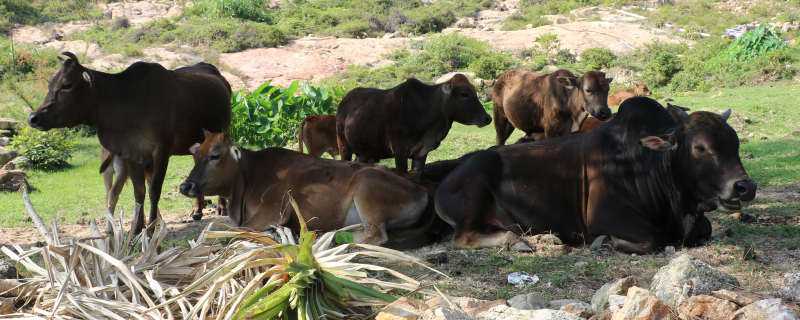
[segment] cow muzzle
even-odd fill
[[[473,124],[478,126],[479,127],[483,127],[491,123],[492,119],[489,115],[483,115],[480,119],[476,120]]]
[[[179,190],[181,194],[185,195],[185,196],[194,198],[195,197],[200,193],[199,186],[195,183],[191,181],[185,181],[179,186]]]
[[[594,117],[598,119],[598,120],[605,121],[611,118],[612,114],[612,111],[606,106],[604,107],[596,108],[592,108],[590,114]]]
[[[757,189],[757,184],[751,179],[747,178],[736,181],[733,184],[732,197],[725,199],[720,197],[720,204],[727,209],[732,210],[739,210],[742,206],[742,202],[747,202],[752,201],[755,197]]]
[[[41,112],[33,112],[29,115],[28,120],[28,122],[30,126],[34,128],[40,130],[44,130],[42,131],[49,129],[43,125],[43,117]]]

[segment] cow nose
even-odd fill
[[[29,124],[33,127],[37,127],[39,124],[40,118],[38,113],[36,112],[32,112],[29,116],[28,120]]]
[[[611,110],[607,108],[602,108],[597,112],[596,117],[600,120],[604,121],[611,117]]]
[[[189,197],[193,197],[195,196],[196,188],[196,183],[192,182],[187,181],[187,182],[182,183],[179,187],[181,194],[182,194]]]
[[[483,126],[487,125],[491,123],[492,119],[489,115],[485,115],[482,121],[481,122],[481,126]]]
[[[754,199],[756,192],[757,186],[755,182],[749,179],[740,180],[734,183],[734,191],[741,201],[750,201]]]

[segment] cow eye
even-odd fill
[[[702,154],[706,153],[707,150],[705,146],[701,145],[695,145],[694,148],[696,152]]]
[[[68,90],[72,89],[73,85],[72,83],[64,83],[61,88],[63,90]]]
[[[220,159],[220,155],[216,154],[217,155],[211,155],[210,154],[209,159],[213,161],[218,160]]]

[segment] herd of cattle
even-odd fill
[[[170,156],[192,154],[195,165],[179,189],[184,195],[198,199],[194,217],[200,218],[204,196],[220,196],[220,211],[241,227],[262,230],[274,225],[299,226],[288,197],[294,198],[312,229],[327,231],[354,224],[363,226],[354,237],[356,241],[402,248],[418,246],[452,237],[458,247],[485,247],[515,244],[521,234],[551,232],[575,246],[605,235],[616,249],[628,252],[649,252],[670,245],[699,245],[711,236],[711,224],[704,214],[719,206],[734,210],[755,197],[756,186],[740,163],[738,135],[726,122],[731,113],[692,112],[669,103],[666,108],[648,96],[646,85],[608,97],[610,78],[594,70],[579,77],[564,69],[547,74],[512,69],[499,77],[492,88],[493,118],[486,113],[471,82],[461,73],[432,86],[412,78],[388,90],[357,87],[343,98],[336,115],[309,116],[298,129],[301,152],[280,148],[251,151],[235,147],[227,133],[231,117],[231,87],[214,65],[203,63],[170,71],[155,63],[136,62],[117,75],[84,68],[74,54],[66,52],[42,105],[28,117],[31,127],[43,130],[87,124],[95,127],[104,150],[101,167],[108,194],[108,208],[112,213],[125,180],[132,180],[135,203],[132,231],[137,234],[147,226],[144,219],[145,192],[149,198],[149,227],[158,217],[158,203]],[[485,127],[494,120],[498,145],[457,158],[426,164],[427,154],[439,146],[454,122]],[[526,133],[516,144],[504,145],[515,128]],[[392,171],[374,163],[393,157],[397,168]],[[342,160],[319,158],[325,151]],[[615,115],[608,106],[620,104]],[[311,155],[302,154],[304,144]]]

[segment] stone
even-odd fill
[[[17,277],[17,270],[13,262],[7,261],[9,260],[0,259],[0,279],[16,279]]]
[[[8,137],[0,137],[0,147],[4,147],[9,145],[11,143],[11,139]]]
[[[589,320],[611,320],[613,316],[613,313],[610,311],[608,310],[604,311],[604,312],[596,314],[589,318]]]
[[[687,254],[682,254],[673,259],[664,267],[660,268],[651,281],[650,291],[657,297],[672,308],[677,308],[684,300],[693,295],[708,294],[716,290],[722,289],[726,287],[738,286],[739,282],[733,277],[713,268],[704,262],[691,257]]]
[[[533,293],[529,293],[527,294],[522,294],[515,296],[508,300],[508,305],[513,308],[524,310],[530,310],[543,309],[549,306],[548,302],[538,295]]]
[[[467,315],[464,311],[454,308],[444,306],[440,306],[435,308],[426,310],[422,315],[421,319],[426,320],[473,320],[474,318]]]
[[[753,294],[725,289],[721,289],[711,293],[712,296],[725,300],[731,301],[739,306],[745,306],[751,304],[759,299],[759,297]]]
[[[545,309],[533,310],[522,310],[507,306],[499,305],[477,315],[477,319],[482,320],[583,320],[583,318],[558,310]]]
[[[782,288],[780,289],[779,294],[782,297],[788,300],[800,302],[800,273],[788,273],[784,275]]]
[[[599,251],[603,249],[603,246],[607,238],[607,236],[603,235],[601,235],[595,238],[590,246],[590,250],[593,251]]]
[[[798,320],[798,315],[786,306],[782,304],[780,299],[765,299],[757,301],[738,310],[728,319],[733,320]]]
[[[454,307],[462,311],[468,315],[473,316],[481,312],[488,310],[497,305],[506,305],[506,301],[501,299],[492,301],[476,299],[467,297],[458,297],[448,298],[449,303],[445,301],[440,297],[435,297],[425,302],[426,308],[434,308],[443,306]],[[420,308],[424,309],[425,307]]]
[[[9,118],[0,118],[0,130],[15,130],[17,129],[19,125],[19,121]]]
[[[6,150],[5,148],[1,147],[0,148],[0,167],[1,167],[12,160],[18,156],[18,152],[11,150]]]
[[[375,318],[377,320],[415,320],[419,319],[420,315],[423,311],[420,306],[428,307],[419,302],[412,301],[404,297],[393,302],[382,309]]]
[[[559,310],[578,316],[583,318],[587,318],[593,316],[594,312],[590,304],[580,301],[569,303],[560,307]]]
[[[551,300],[549,303],[549,308],[552,309],[559,309],[563,306],[568,304],[577,303],[584,303],[584,302],[574,299],[559,299],[555,300]]]
[[[691,297],[683,302],[678,308],[678,314],[681,319],[694,319],[717,320],[726,320],[739,308],[736,304],[730,301],[718,298],[708,295],[697,295]]]
[[[619,295],[613,294],[608,297],[608,311],[612,312],[612,314],[617,311],[621,309],[624,305],[626,301],[627,297],[623,295]]]
[[[14,132],[11,130],[4,129],[0,129],[0,137],[12,137],[14,136]]]
[[[601,288],[596,291],[591,300],[591,306],[596,313],[600,313],[609,307],[609,295],[618,295],[625,294],[629,288],[637,284],[636,278],[631,277],[626,277],[604,284]]]
[[[612,320],[678,320],[672,314],[671,309],[648,290],[638,287],[631,287],[628,291],[624,306],[613,314]]]
[[[0,315],[6,315],[11,314],[15,312],[15,299],[13,298],[0,298]]]
[[[27,183],[26,176],[25,172],[18,170],[6,170],[0,169],[0,191],[15,192],[19,190],[21,186]]]

